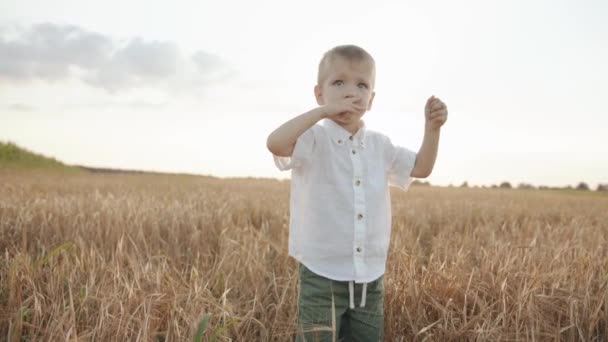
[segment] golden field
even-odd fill
[[[202,340],[233,341],[291,341],[295,330],[297,270],[295,261],[287,255],[289,183],[285,181],[140,174],[106,174],[6,171],[0,171],[0,340],[19,341],[192,341],[203,318],[210,317]],[[385,331],[386,341],[608,341],[608,195],[593,192],[413,187],[407,193],[393,187],[393,232],[385,282]]]

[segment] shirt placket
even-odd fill
[[[363,178],[363,167],[361,159],[361,155],[363,144],[351,143],[351,159],[353,166],[353,176],[352,183],[354,195],[354,231],[353,250],[355,277],[360,278],[364,277],[366,273],[365,255],[366,251],[364,244],[366,234],[366,230],[365,197]],[[353,137],[350,135],[349,140],[353,141]]]

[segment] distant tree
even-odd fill
[[[463,188],[467,188],[468,186],[468,182],[466,181],[464,181],[462,185],[459,187]]]
[[[503,182],[500,184],[500,188],[511,189],[512,187],[510,183],[508,182]]]
[[[596,191],[600,192],[607,191],[608,191],[608,184],[598,184]]]
[[[584,182],[580,182],[576,188],[576,190],[588,191],[589,190],[589,186]]]
[[[535,187],[533,185],[525,183],[521,183],[518,185],[518,189],[525,189],[529,190],[531,189],[535,189]]]
[[[417,180],[414,180],[412,183],[413,186],[431,186],[430,182],[425,182]]]

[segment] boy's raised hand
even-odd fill
[[[425,108],[425,125],[426,129],[436,130],[440,129],[443,124],[447,121],[447,106],[438,98],[433,95],[427,101]]]
[[[327,104],[322,106],[324,117],[329,118],[341,120],[345,115],[365,112],[368,108],[366,106],[360,103],[361,97],[352,97],[350,98],[346,98],[340,101],[332,103]]]

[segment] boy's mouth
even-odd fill
[[[339,114],[341,118],[342,117],[351,117],[358,114],[359,113],[352,112],[350,111],[346,111],[348,112],[343,112]]]

